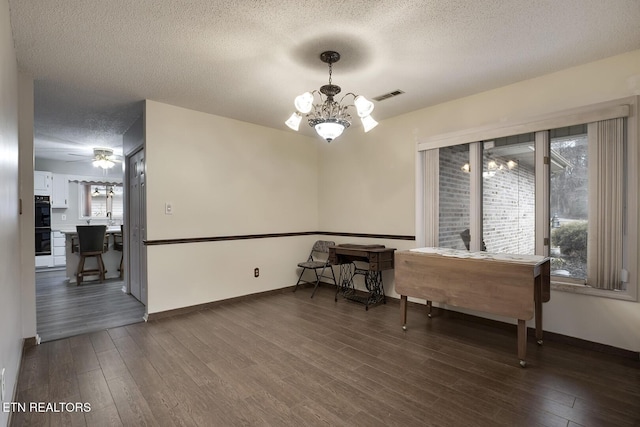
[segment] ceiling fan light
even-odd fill
[[[293,130],[298,131],[300,123],[301,123],[302,117],[298,112],[294,112],[290,117],[285,123],[287,126]]]
[[[358,115],[362,118],[370,115],[374,108],[374,104],[363,96],[359,95],[355,97],[354,104],[356,108]]]
[[[115,162],[111,161],[111,160],[103,158],[99,159],[97,159],[92,162],[94,163],[92,163],[94,167],[99,167],[103,169],[108,169],[112,168],[115,164]]]
[[[330,142],[334,139],[338,137],[344,132],[345,126],[340,123],[335,122],[331,122],[325,121],[315,125],[315,129],[318,134],[328,142]]]
[[[369,115],[368,115],[364,117],[361,117],[361,119],[365,133],[368,132],[374,128],[378,125],[378,122]]]
[[[313,95],[309,92],[305,92],[295,98],[294,104],[297,110],[302,113],[305,114],[310,112],[312,108],[313,104]]]

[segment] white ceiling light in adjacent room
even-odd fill
[[[368,132],[379,124],[370,115],[375,105],[364,97],[350,93],[345,94],[338,103],[333,97],[341,92],[341,87],[332,84],[332,64],[339,61],[340,53],[332,51],[325,51],[320,55],[320,59],[329,65],[329,84],[321,87],[319,91],[306,92],[295,98],[294,104],[297,109],[285,123],[292,129],[297,131],[304,115],[308,118],[309,125],[315,129],[318,134],[328,142],[340,136],[351,123],[351,117],[348,111],[350,107],[354,107],[363,124],[364,131]],[[353,96],[353,104],[342,105],[347,96]],[[317,95],[319,102],[314,104]]]
[[[115,157],[112,149],[104,148],[94,148],[94,159],[92,163],[94,167],[99,167],[103,169],[108,169],[112,168],[115,164]]]

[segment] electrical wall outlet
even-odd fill
[[[259,268],[255,268],[254,271],[254,277],[257,277],[255,278],[259,277]]]
[[[61,219],[62,221],[66,221],[67,217],[66,219],[66,215],[62,214],[64,215],[61,215]]]

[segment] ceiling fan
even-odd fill
[[[92,163],[94,167],[99,167],[103,169],[109,169],[113,167],[116,162],[121,162],[121,160],[117,159],[115,155],[113,154],[113,150],[108,148],[94,148],[94,159]]]
[[[91,160],[94,167],[99,167],[103,169],[109,169],[113,167],[116,163],[120,163],[123,161],[114,154],[114,150],[110,148],[101,147],[93,148],[93,156]],[[70,154],[74,155],[78,156],[78,154]]]

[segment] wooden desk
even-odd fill
[[[536,336],[538,344],[542,344],[542,303],[550,300],[550,259],[540,256],[475,253],[435,248],[424,248],[416,250],[395,253],[395,291],[401,295],[401,314],[403,327],[406,331],[407,296],[426,299],[430,316],[432,301],[518,319],[518,356],[521,366],[526,366],[526,322],[535,316]]]
[[[329,247],[329,263],[333,265],[340,265],[340,273],[335,298],[336,302],[340,292],[347,299],[365,304],[365,309],[368,310],[369,305],[381,302],[386,303],[382,278],[382,271],[394,268],[394,255],[395,248],[387,248],[383,245],[369,245],[343,244]],[[364,296],[357,295],[353,281],[355,274],[360,274],[364,276],[365,284],[368,294]]]

